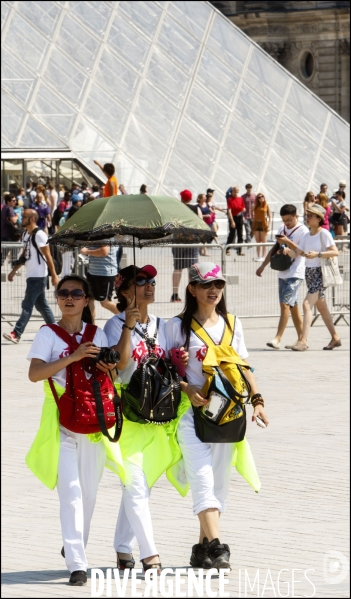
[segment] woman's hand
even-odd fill
[[[181,360],[184,365],[184,366],[188,366],[187,365],[189,361],[189,353],[185,351],[184,351],[184,347],[181,347],[180,350],[184,352],[182,356],[181,359]]]
[[[116,369],[117,365],[116,363],[109,363],[107,364],[101,361],[99,361],[96,365],[98,369],[107,374],[115,369]]]
[[[71,357],[73,362],[77,362],[85,358],[95,358],[98,353],[100,352],[100,348],[95,346],[92,342],[88,342],[80,344],[77,350],[71,354]]]
[[[192,385],[188,384],[185,392],[187,395],[190,401],[195,407],[199,407],[207,404],[208,400],[204,398],[201,389],[198,388]]]
[[[307,259],[313,259],[318,257],[318,252],[312,251],[310,251],[306,254],[304,254],[304,257]]]
[[[135,297],[134,295],[133,299],[127,298],[127,301],[128,305],[125,311],[125,322],[126,326],[133,328],[135,327],[136,323],[141,317],[139,309],[135,304]]]
[[[268,426],[269,422],[262,405],[258,404],[259,405],[256,405],[253,412],[252,419],[253,423],[255,421],[257,416],[258,416],[262,419],[266,426]]]

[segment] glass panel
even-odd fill
[[[129,113],[115,100],[105,91],[98,87],[96,87],[91,89],[84,110],[85,116],[91,119],[95,128],[99,129],[113,140],[120,138],[122,132]]]
[[[325,181],[328,185],[330,194],[335,189],[339,189],[339,180],[346,180],[347,184],[346,192],[348,201],[348,196],[350,181],[350,176],[349,171],[344,164],[338,161],[336,157],[331,155],[328,151],[324,150],[321,154],[318,163],[314,176],[314,180],[316,183],[315,189],[319,191],[320,184]]]
[[[349,170],[350,158],[350,140],[349,129],[341,120],[337,115],[332,114],[329,123],[325,139],[323,145],[324,148],[337,159],[343,163],[345,168],[345,174],[342,174],[341,179],[344,179]]]
[[[220,103],[204,90],[198,86],[194,85],[192,89],[191,95],[187,105],[186,113],[188,117],[214,138],[218,142],[220,142],[229,113]]]
[[[59,137],[66,142],[68,142],[75,120],[77,116],[77,112],[53,91],[43,84],[42,82],[36,95],[36,99],[32,107],[32,113],[42,122],[53,130],[57,135]]]
[[[199,193],[205,192],[208,186],[206,182],[206,177],[204,177],[195,172],[186,162],[173,153],[170,160],[166,173],[163,179],[163,186],[167,191],[168,194],[179,199],[179,192],[185,189],[191,190],[193,194],[193,203],[196,203],[196,198]]]
[[[79,67],[91,72],[100,44],[95,38],[87,33],[76,21],[72,19],[70,15],[67,15],[62,22],[60,29],[60,35],[57,37],[55,45],[65,51],[69,55],[70,60],[74,60]]]
[[[47,66],[44,76],[55,88],[59,90],[61,95],[69,100],[74,106],[79,106],[84,94],[85,87],[87,82],[87,77],[79,70],[58,50],[54,48],[51,55],[50,60]]]
[[[142,184],[146,184],[149,193],[155,193],[157,183],[155,179],[144,171],[130,158],[123,153],[122,151],[118,158],[118,161],[116,165],[116,171],[119,184],[123,184],[129,194],[138,194]]]
[[[161,31],[159,35],[158,42],[166,50],[168,57],[177,62],[181,68],[189,73],[192,69],[200,46],[199,42],[184,30],[170,17],[166,17],[163,22]]]
[[[292,169],[291,165],[287,164],[278,148],[274,148],[270,156],[269,162],[264,179],[264,183],[277,193],[280,197],[285,199],[288,189],[289,198],[299,200],[303,194],[302,191],[307,189],[308,181],[308,176],[303,176],[301,172],[297,169]]]
[[[120,99],[126,108],[131,105],[139,79],[136,73],[117,58],[113,52],[106,48],[103,52],[95,78],[95,82],[109,90],[119,99]]]
[[[92,30],[94,34],[100,36],[104,34],[115,2],[108,3],[104,2],[74,1],[69,1],[69,8],[78,18],[82,24]]]
[[[52,35],[58,18],[61,11],[61,9],[56,2],[44,1],[32,1],[30,2],[22,1],[17,3],[16,9],[20,12],[45,35],[48,36]]]
[[[328,114],[328,109],[326,105],[319,101],[307,90],[297,82],[293,81],[290,90],[284,110],[284,114],[307,135],[317,142],[320,141],[325,122]]]
[[[152,56],[147,73],[147,79],[158,88],[178,107],[183,103],[185,95],[185,90],[188,83],[188,76],[179,69],[165,57],[163,53],[156,48]]]
[[[215,56],[212,52],[207,49],[205,49],[202,57],[200,66],[197,73],[197,81],[200,81],[207,90],[213,93],[213,95],[228,106],[232,105],[234,98],[235,92],[239,83],[240,77],[234,73],[219,60]]]
[[[34,29],[15,12],[11,21],[11,51],[21,62],[24,61],[35,69],[39,68],[45,55],[46,55],[48,47],[48,41]]]
[[[178,119],[179,112],[162,94],[151,85],[145,81],[141,90],[135,110],[139,120],[151,131],[160,137],[161,140],[168,140],[173,130],[177,117]]]
[[[255,187],[258,181],[257,173],[251,172],[246,162],[242,163],[238,162],[237,158],[224,149],[222,152],[218,167],[213,180],[213,187],[216,189],[223,190],[222,194],[220,191],[216,192],[216,202],[224,208],[226,207],[226,203],[225,192],[231,187],[238,186],[242,195],[245,191],[244,185],[249,182]]]
[[[59,166],[59,184],[63,184],[68,189],[70,189],[72,185],[72,160],[68,159],[70,160],[61,160]]]
[[[273,132],[276,120],[278,115],[278,111],[264,101],[262,97],[253,92],[246,84],[243,84],[237,104],[236,109],[236,115],[241,117],[242,121],[246,122],[247,126],[255,136],[260,136],[262,142],[269,140]]]
[[[167,151],[167,147],[142,126],[135,116],[133,116],[130,124],[127,133],[124,143],[123,149],[148,173],[152,173],[154,177],[158,177],[162,168],[163,160]]]
[[[7,2],[1,2],[1,31],[3,31],[4,26],[6,22],[8,15],[10,11],[10,7],[5,3]]]
[[[109,47],[117,53],[117,55],[122,57],[138,71],[142,70],[144,66],[146,57],[151,43],[135,29],[125,22],[123,18],[121,18],[121,13],[116,16],[110,31],[108,42]]]
[[[233,70],[239,74],[241,74],[243,65],[246,59],[251,43],[243,34],[224,17],[217,14],[214,20],[207,43],[207,47],[211,48],[220,58],[228,64],[231,70]]]
[[[275,144],[280,155],[290,163],[291,168],[296,169],[305,175],[309,174],[313,166],[318,147],[316,143],[307,136],[299,129],[294,126],[287,117],[283,117],[280,123],[279,129],[275,140]]]
[[[207,23],[212,11],[210,6],[203,2],[191,1],[180,1],[170,2],[168,7],[168,11],[174,18],[178,20],[180,24],[188,30],[199,39],[202,40]]]
[[[2,134],[11,142],[13,147],[17,147],[17,137],[22,123],[26,115],[25,111],[16,103],[4,92],[2,90],[1,97],[2,122],[1,124]]]
[[[64,142],[59,140],[42,125],[32,117],[28,116],[25,128],[20,140],[19,145],[25,148],[62,148],[67,147]]]
[[[93,157],[99,159],[98,152],[109,153],[115,151],[112,145],[97,132],[90,123],[86,121],[81,117],[79,124],[74,137],[71,143],[71,148],[72,150],[80,153],[92,148],[95,154]]]
[[[282,102],[288,83],[290,77],[288,73],[283,71],[283,69],[273,62],[271,58],[265,55],[262,50],[254,47],[247,70],[245,74],[245,79],[251,87],[268,101],[272,102],[277,108],[281,107]]]
[[[26,184],[30,181],[36,184],[41,184],[45,185],[49,181],[56,181],[56,161],[46,160],[26,160]]]
[[[15,58],[4,48],[2,51],[2,66],[1,81],[2,87],[23,104],[26,105],[29,101],[31,97],[33,88],[37,78],[21,63]]]
[[[23,160],[4,160],[2,163],[2,191],[8,191],[17,195],[18,188],[23,186]]]
[[[127,21],[131,22],[136,27],[145,35],[150,38],[154,36],[157,24],[162,13],[160,9],[155,2],[150,2],[134,1],[132,2],[120,2],[118,6],[118,11],[121,11],[124,15]]]
[[[188,164],[207,177],[209,172],[211,172],[218,147],[211,139],[203,134],[198,128],[193,125],[184,116],[174,149],[175,153],[179,156]]]
[[[248,171],[255,174],[259,177],[264,164],[264,162],[268,148],[267,144],[262,142],[260,138],[253,135],[249,128],[250,124],[246,122],[244,123],[239,119],[234,117],[230,126],[227,137],[225,141],[223,154],[228,151],[234,156],[236,161],[240,163]],[[236,170],[232,171],[236,173]]]

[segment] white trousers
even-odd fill
[[[71,251],[65,251],[62,255],[62,267],[61,278],[67,275],[71,275],[72,268],[73,252]]]
[[[141,468],[125,460],[124,464],[126,475],[126,486],[122,485],[122,498],[115,531],[114,547],[117,552],[124,553],[132,553],[136,541],[138,542],[140,553],[140,560],[158,554],[154,540],[151,516],[149,509],[149,499],[151,491],[147,484],[146,478]]]
[[[178,441],[182,451],[186,475],[191,489],[193,500],[193,513],[196,515],[209,508],[216,508],[222,513],[225,509],[225,502],[229,490],[233,447],[232,443],[214,443],[210,444],[201,442],[196,435],[195,431],[193,411],[191,407],[181,419],[178,426],[177,433]]]
[[[85,552],[89,534],[91,520],[95,505],[98,486],[103,474],[105,462],[105,449],[103,443],[91,443],[85,434],[74,433],[60,425],[60,447],[57,488],[60,502],[60,517],[66,564],[70,572],[80,570],[87,571],[88,564]]]

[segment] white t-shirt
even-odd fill
[[[329,231],[325,229],[321,229],[317,234],[312,236],[310,232],[306,233],[304,237],[301,240],[298,247],[306,254],[310,251],[320,252],[324,251],[328,248],[335,245],[333,238]],[[306,259],[306,267],[321,267],[321,261],[318,257],[311,259]],[[323,245],[322,247],[321,235],[323,240]]]
[[[130,379],[140,362],[148,356],[148,349],[143,337],[139,335],[135,329],[131,333],[131,354],[127,366],[118,373],[123,384],[129,383]],[[122,334],[122,327],[125,322],[125,312],[114,316],[105,323],[104,330],[110,347],[116,345],[119,341]],[[166,352],[165,321],[160,319],[154,352],[161,358],[166,358]],[[148,336],[153,338],[156,330],[156,316],[149,314],[150,321],[148,325]],[[145,330],[145,324],[140,326],[137,322],[136,328],[142,332]]]
[[[27,356],[27,360],[31,360],[33,358],[37,358],[47,363],[53,362],[71,354],[66,343],[48,327],[44,326],[37,333],[32,343],[31,348]],[[105,333],[99,328],[97,328],[93,341],[94,344],[98,347],[108,347],[108,343]],[[64,368],[52,377],[55,382],[65,388],[66,384],[66,369]],[[83,333],[84,333],[87,324],[83,322],[83,326],[80,332],[81,334],[76,337],[78,342],[81,342]],[[91,374],[86,374],[87,378],[90,378]]]
[[[207,351],[207,346],[191,331],[189,343],[189,361],[186,370],[186,375],[188,383],[196,386],[202,388],[206,380],[206,376],[202,372],[202,363]],[[170,349],[174,348],[179,348],[185,345],[186,338],[181,331],[182,320],[176,316],[166,323],[167,354]],[[234,335],[232,345],[234,349],[242,359],[246,359],[249,355],[246,348],[243,333],[242,324],[236,316],[235,321]],[[224,332],[225,322],[222,316],[219,316],[218,322],[215,326],[208,328],[204,328],[215,343],[219,344],[222,338]]]
[[[278,271],[278,278],[284,279],[293,278],[304,279],[305,275],[305,258],[301,256],[297,256],[291,264],[290,268],[284,271]],[[298,246],[302,238],[305,234],[309,232],[309,229],[304,225],[297,224],[296,226],[290,229],[286,228],[283,224],[278,230],[278,234],[283,234],[287,236],[293,242]]]
[[[35,277],[33,278],[46,277],[48,274],[48,270],[46,262],[41,254],[39,260],[37,251],[32,242],[32,236],[26,231],[22,237],[22,244],[25,249],[25,256],[27,260],[25,264],[26,268],[26,278]],[[47,244],[48,237],[43,230],[38,230],[35,235],[35,241],[39,249]]]

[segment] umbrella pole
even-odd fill
[[[136,305],[136,264],[135,247],[135,237],[133,234],[133,257],[134,275],[134,284],[135,302],[135,307]]]

